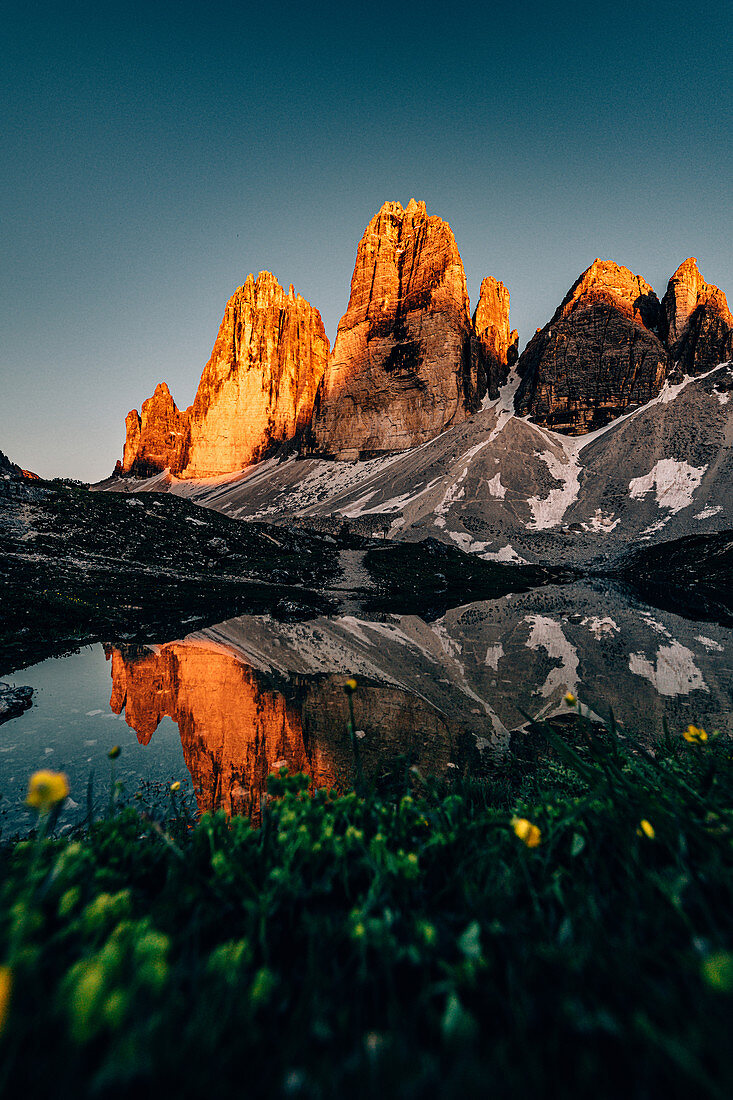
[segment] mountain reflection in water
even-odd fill
[[[276,685],[272,677],[244,664],[236,652],[197,637],[153,648],[131,647],[109,649],[113,684],[111,707],[117,715],[124,709],[127,723],[137,732],[139,743],[147,745],[164,715],[178,724],[185,763],[191,775],[200,811],[222,808],[229,813],[245,813],[257,820],[268,774],[285,764],[291,772],[302,771],[311,776],[315,787],[351,786],[354,779],[354,761],[348,729],[348,706],[342,674],[312,678],[297,676]],[[397,688],[360,682],[357,705],[359,753],[366,776],[375,778],[383,761],[404,753],[427,774],[443,774],[451,762],[451,737],[446,719],[421,698]]]
[[[170,716],[179,728],[184,757],[196,789],[200,809],[257,813],[268,774],[281,763],[312,776],[316,787],[349,784],[354,775],[344,680],[353,673],[360,681],[354,700],[360,750],[366,774],[373,778],[397,755],[408,755],[424,774],[447,775],[451,766],[466,773],[481,769],[511,744],[511,733],[525,722],[524,714],[546,716],[566,710],[562,697],[571,690],[596,713],[607,717],[610,706],[628,733],[649,744],[660,736],[664,718],[678,734],[690,721],[731,732],[730,704],[733,681],[731,632],[713,623],[699,623],[632,601],[617,589],[578,584],[547,588],[456,608],[430,624],[415,615],[345,616],[282,624],[266,616],[243,616],[158,647],[110,648],[113,685],[111,704],[147,745],[163,716]]]

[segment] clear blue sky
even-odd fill
[[[3,19],[1,220],[3,244],[0,278],[0,450],[44,476],[103,477],[122,453],[125,414],[165,379],[181,408],[190,403],[229,295],[252,272],[268,269],[321,309],[330,340],[347,302],[356,245],[369,219],[385,200],[422,199],[454,228],[474,305],[481,277],[492,273],[508,285],[521,347],[550,315],[578,274],[598,255],[628,265],[662,293],[676,265],[696,254],[704,276],[733,296],[730,9],[726,3],[657,3],[389,4],[80,4],[14,4]]]

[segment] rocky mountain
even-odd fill
[[[202,479],[236,474],[269,455],[277,445],[291,442],[300,454],[356,461],[410,450],[461,424],[497,398],[516,362],[519,381],[513,411],[542,426],[572,436],[593,432],[659,396],[665,382],[703,373],[733,357],[733,321],[723,292],[703,280],[694,257],[685,261],[671,279],[661,304],[644,278],[610,261],[596,259],[571,287],[548,324],[537,332],[518,359],[518,334],[509,327],[509,291],[496,277],[485,277],[471,318],[463,266],[451,228],[413,198],[406,207],[387,201],[369,223],[358,246],[347,311],[339,323],[332,356],[319,312],[265,271],[246,280],[228,302],[211,358],[205,366],[193,406],[180,412],[164,383],[126,421],[127,434],[120,474],[146,477],[167,469],[181,479]]]
[[[531,415],[536,422],[571,435],[593,431],[658,394],[666,378],[678,383],[684,375],[698,375],[733,357],[733,321],[723,291],[703,281],[694,258],[688,258],[671,278],[661,304],[646,280],[609,261],[596,260],[573,285],[549,323],[535,335],[521,355],[517,368],[521,383],[516,398],[516,412]]]
[[[709,370],[718,363],[733,358],[733,318],[728,308],[726,296],[718,287],[705,283],[698,269],[696,258],[687,258],[672,277],[661,304],[660,335],[668,348],[671,361],[684,373],[694,375]]]
[[[536,422],[569,434],[581,434],[598,428],[624,413],[629,406],[643,404],[659,393],[667,372],[668,353],[656,334],[661,307],[652,287],[625,267],[597,259],[572,286],[548,324],[534,336],[521,356],[517,368],[522,381],[517,394],[516,409],[519,414],[530,413]]]
[[[595,432],[573,437],[543,427],[513,413],[516,378],[505,386],[499,399],[422,446],[367,461],[340,464],[321,459],[272,460],[216,486],[164,478],[129,483],[129,489],[172,492],[237,517],[306,525],[337,532],[344,523],[359,531],[387,534],[392,539],[419,541],[430,536],[490,560],[608,566],[633,543],[642,545],[733,528],[733,366],[722,365],[705,374],[674,384],[667,381],[655,398]]]
[[[644,546],[733,528],[733,427],[731,416],[733,321],[723,292],[704,281],[692,257],[673,274],[661,303],[648,282],[625,267],[598,258],[571,287],[548,324],[535,335],[517,360],[518,336],[509,326],[509,290],[495,278],[485,277],[472,318],[460,256],[450,227],[413,199],[406,208],[390,201],[371,219],[357,250],[348,309],[341,319],[331,358],[318,311],[265,273],[249,279],[228,303],[217,341],[191,409],[180,413],[163,385],[139,414],[130,413],[123,472],[137,477],[102,487],[172,492],[239,518],[306,525],[334,533],[342,528],[414,542],[430,536],[490,560],[607,567],[635,541]],[[293,440],[288,457],[271,446]]]
[[[328,362],[329,346],[320,313],[291,288],[286,294],[273,275],[263,271],[255,281],[252,274],[229,300],[210,359],[204,370],[190,414],[190,435],[181,470],[182,477],[208,477],[239,470],[260,458],[273,443],[291,440],[304,430],[310,422],[317,387]]]
[[[182,455],[187,445],[189,426],[189,410],[179,411],[166,383],[159,383],[153,396],[142,403],[141,413],[131,409],[126,418],[126,437],[121,468],[121,472],[147,477],[167,468],[180,473]]]
[[[10,482],[27,480],[34,481],[40,480],[37,474],[23,469],[14,463],[0,450],[0,479]]]
[[[518,355],[518,331],[510,329],[509,318],[510,295],[506,287],[494,277],[488,276],[482,280],[479,299],[473,317],[475,366],[473,373],[476,399],[487,394],[492,399],[496,399],[502,386],[506,383],[511,367],[516,363]]]
[[[346,458],[403,450],[428,440],[477,409],[487,392],[495,398],[517,356],[518,335],[508,327],[509,292],[493,277],[485,278],[472,320],[462,262],[450,227],[438,217],[427,215],[425,203],[412,200],[406,208],[389,201],[370,222],[358,247],[348,308],[340,323],[332,357],[319,312],[291,289],[287,295],[269,272],[249,277],[228,302],[211,358],[205,367],[193,406],[181,412],[163,382],[152,397],[127,415],[124,455],[115,472],[145,478],[165,469],[182,478],[217,477],[240,470],[261,459],[278,443],[294,441],[302,451]]]
[[[120,473],[147,476],[167,468],[180,477],[213,477],[240,470],[263,456],[272,445],[298,437],[309,426],[316,390],[328,362],[329,344],[319,312],[293,290],[285,292],[273,275],[262,271],[256,279],[251,275],[228,301],[211,356],[204,369],[193,405],[183,412],[178,410],[164,382],[157,387],[154,396],[143,403],[141,415],[134,410],[126,418],[127,435]]]
[[[399,202],[387,202],[369,223],[358,247],[347,311],[339,323],[333,354],[319,390],[313,420],[313,451],[350,458],[406,449],[421,444],[468,415],[482,396],[472,375],[472,330],[464,268],[450,227],[437,216],[427,216],[425,203],[412,200],[404,210]]]

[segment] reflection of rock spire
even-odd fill
[[[326,762],[306,754],[300,712],[277,691],[260,690],[254,672],[221,648],[173,642],[132,661],[122,650],[112,650],[113,691],[110,706],[118,714],[124,706],[127,723],[137,732],[140,743],[147,744],[163,716],[168,716],[178,725],[185,762],[193,781],[200,811],[223,808],[228,812],[250,812],[258,807],[269,774],[278,762],[286,762],[291,771],[307,771],[318,785],[333,783],[333,772]]]
[[[287,695],[267,684],[264,677],[221,646],[204,642],[173,642],[156,649],[111,649],[113,689],[110,704],[115,714],[125,710],[126,721],[137,733],[140,743],[147,744],[162,718],[167,715],[178,725],[185,762],[194,784],[201,812],[221,808],[231,813],[251,814],[256,822],[269,773],[285,762],[291,772],[302,771],[311,776],[315,787],[350,786],[353,780],[353,758],[347,731],[347,708],[342,675],[292,679]],[[427,773],[444,773],[450,760],[450,737],[444,719],[428,703],[400,689],[361,683],[355,703],[365,773],[374,777],[386,761],[407,753]]]

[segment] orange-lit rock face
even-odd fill
[[[570,434],[581,434],[604,425],[633,405],[645,403],[660,392],[668,366],[668,354],[655,332],[660,316],[660,304],[650,285],[627,269],[609,261],[596,260],[572,287],[549,323],[535,335],[517,362],[522,380],[515,403],[518,414],[530,413],[537,422]]]
[[[187,478],[215,476],[242,469],[262,456],[271,443],[293,439],[309,424],[317,388],[328,362],[329,346],[320,313],[291,288],[287,294],[272,275],[262,271],[256,281],[251,274],[228,302],[211,357],[204,370],[191,411],[189,441],[181,462],[180,476]]]
[[[188,411],[179,411],[166,384],[160,382],[152,397],[143,402],[141,415],[134,409],[126,416],[126,439],[123,458],[122,471],[144,477],[149,476],[169,467],[174,470],[178,468],[181,452],[186,443],[188,427]]]
[[[386,202],[368,226],[358,247],[348,309],[340,321],[331,360],[318,393],[314,415],[314,448],[317,452],[345,457],[405,449],[424,442],[467,415],[475,387],[471,379],[471,326],[464,270],[452,231],[440,218],[426,215],[425,203],[411,200],[406,209],[396,202]]]
[[[277,691],[261,690],[253,672],[226,651],[212,647],[174,642],[142,657],[128,658],[116,648],[111,655],[113,687],[110,707],[119,714],[124,706],[127,723],[135,730],[141,743],[147,744],[164,715],[178,724],[185,760],[196,790],[200,810],[220,808],[237,813],[247,813],[257,809],[266,787],[266,778],[278,762],[285,761],[291,771],[308,771],[321,786],[332,783],[332,768],[316,754],[305,753],[300,713]]]
[[[477,354],[477,393],[487,392],[492,399],[498,397],[499,388],[505,383],[510,369],[517,359],[518,345],[518,332],[510,329],[509,320],[510,295],[503,283],[492,277],[487,277],[482,280],[479,299],[473,317],[473,324]]]
[[[140,744],[148,744],[164,715],[178,724],[184,756],[201,811],[222,808],[231,813],[250,813],[256,821],[268,774],[284,762],[291,771],[303,771],[311,776],[315,787],[350,786],[354,779],[354,760],[348,730],[348,711],[342,675],[290,681],[286,695],[223,648],[208,644],[173,642],[154,650],[111,649],[112,692],[110,704],[115,714],[125,710],[126,723],[136,731]],[[449,763],[452,740],[444,719],[424,701],[396,688],[362,684],[355,698],[356,721],[364,735],[358,741],[364,772],[375,777],[386,760],[408,752],[425,774],[444,774]]]
[[[729,310],[725,294],[716,286],[705,283],[698,269],[696,259],[692,256],[682,263],[670,280],[662,302],[662,314],[660,324],[660,334],[667,344],[672,361],[688,374],[699,374],[733,357],[733,318]]]

